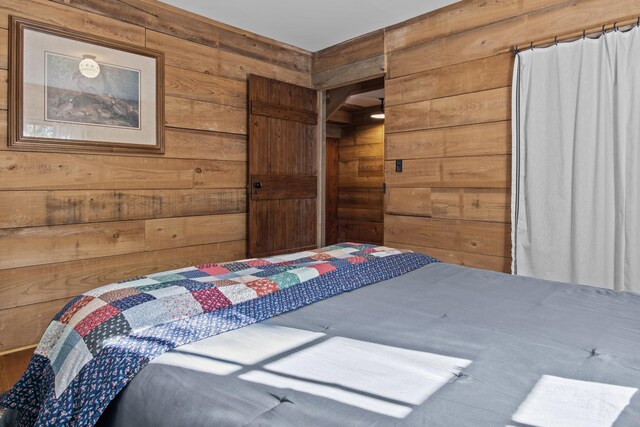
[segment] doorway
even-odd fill
[[[383,244],[384,240],[384,95],[384,79],[383,77],[330,90],[326,94],[326,142],[325,245],[348,241],[364,243]]]

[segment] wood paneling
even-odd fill
[[[246,239],[246,229],[247,219],[245,213],[237,214],[201,216],[158,219],[145,221],[145,249],[154,250],[205,244]],[[207,233],[206,230],[215,230],[215,233]]]
[[[36,344],[53,315],[72,297],[89,289],[138,275],[203,263],[226,261],[246,257],[247,200],[247,75],[253,73],[311,87],[312,53],[173,8],[155,0],[108,1],[82,0],[13,0],[0,3],[0,352]],[[162,51],[165,55],[166,154],[84,154],[17,151],[7,148],[8,15],[13,15]],[[0,368],[0,382],[16,380]],[[12,362],[8,370],[22,369]],[[315,134],[300,137],[315,138]]]
[[[309,87],[312,86],[310,73],[276,66],[255,58],[242,55],[217,48],[189,41],[155,31],[147,30],[146,35],[146,45],[151,48],[164,51],[166,65],[175,67],[246,82],[247,76],[251,74],[257,74],[272,78],[290,82]]]
[[[369,58],[350,64],[343,65],[337,68],[314,74],[313,79],[314,86],[320,89],[328,89],[338,87],[347,84],[362,81],[381,76],[385,74],[385,55],[380,55]]]
[[[387,245],[404,247],[428,253],[448,262],[509,272],[511,251],[510,244],[511,82],[513,65],[513,46],[570,34],[635,17],[640,14],[640,3],[634,0],[622,0],[610,5],[597,0],[531,0],[468,0],[385,29],[385,49],[387,58],[385,177],[388,188],[386,198],[385,241]],[[395,172],[395,160],[403,160],[403,173]]]
[[[446,188],[433,188],[431,195],[431,204],[432,216],[438,218],[444,218],[463,219],[477,221],[489,221],[506,223],[510,222],[510,190],[502,188],[479,189],[475,188],[450,189]]]
[[[165,68],[165,95],[172,96],[237,107],[242,108],[246,108],[246,82],[226,78],[170,66]]]
[[[455,220],[446,220],[430,218],[393,215],[385,215],[385,240],[423,246],[496,256],[503,256],[510,251],[510,228],[508,224],[499,223]]]
[[[7,391],[20,377],[22,373],[26,370],[28,364],[33,354],[35,347],[31,346],[29,347],[8,353],[0,353],[0,393]],[[0,416],[2,415],[2,411],[0,408]]]
[[[432,209],[431,204],[431,188],[412,188],[388,187],[385,197],[385,209],[386,213],[391,214],[426,216],[431,216]]]
[[[403,161],[403,172],[395,172],[395,161],[385,161],[385,179],[388,187],[472,187],[495,188],[509,188],[511,178],[510,169],[510,156],[502,155],[500,156],[462,157],[434,159],[414,159]]]
[[[246,240],[225,242],[127,254],[59,263],[46,264],[2,271],[0,275],[0,310],[72,297],[107,283],[111,283],[142,275],[189,266],[246,258]]]
[[[382,221],[353,221],[346,219],[340,219],[338,223],[338,240],[341,242],[355,242],[362,243],[381,244],[382,237],[384,233],[384,226]]]
[[[635,0],[623,0],[605,4],[600,0],[585,0],[559,1],[545,1],[541,3],[551,6],[504,20],[493,20],[487,24],[471,30],[461,32],[403,49],[389,52],[388,57],[388,75],[393,78],[496,55],[509,52],[513,46],[569,34],[615,22],[619,22],[637,17],[639,7]]]
[[[186,189],[194,187],[203,188],[237,188],[246,186],[246,162],[169,159],[160,157],[134,157],[46,153],[29,153],[13,151],[0,151],[0,190],[107,189]]]
[[[384,239],[383,214],[383,200],[382,187],[384,180],[384,163],[383,159],[384,137],[384,124],[379,124],[371,125],[343,127],[338,145],[338,207],[337,211],[338,227],[338,240],[382,244]]]
[[[438,248],[413,245],[396,242],[386,242],[385,244],[395,248],[403,249],[407,249],[434,257],[441,261],[453,264],[459,264],[467,267],[493,270],[501,272],[509,273],[511,269],[511,259],[503,257],[478,254]]]
[[[45,302],[36,304],[17,307],[12,309],[0,310],[0,351],[5,351],[16,348],[28,346],[38,342],[51,320],[64,306],[72,298],[67,298],[60,300],[49,300]]]
[[[217,104],[196,100],[166,96],[165,118],[165,122],[167,126],[182,128],[241,134],[247,134],[246,119],[246,109],[232,106]]]
[[[509,120],[511,112],[511,88],[500,88],[491,90],[407,104],[392,106],[385,109],[386,117],[386,133],[464,125]]]
[[[417,102],[438,98],[511,86],[512,68],[514,57],[510,52],[492,57],[436,69],[395,79],[388,80],[385,90],[385,107]],[[467,78],[472,74],[475,78]]]
[[[308,52],[261,36],[226,25],[160,2],[145,0],[110,1],[106,2],[102,0],[52,0],[62,3],[87,11],[115,18],[121,21],[130,23],[183,39],[258,59],[264,62],[304,72],[310,72],[311,58]]]
[[[569,3],[569,1],[547,0],[471,0],[454,4],[445,8],[428,13],[388,28],[385,35],[385,42],[387,51],[393,51],[448,36],[460,32],[476,28],[549,6],[553,6],[562,3]]]
[[[314,73],[321,73],[328,70],[340,67],[345,64],[351,64],[369,58],[378,56],[384,53],[384,30],[378,30],[369,33],[321,50],[313,54],[314,59],[313,63]]]
[[[42,227],[35,227],[4,229],[0,230],[0,239],[4,248],[0,253],[0,270],[42,264],[137,252],[144,250],[144,221],[123,221],[95,224],[88,224]]]
[[[246,212],[246,189],[213,189],[211,190],[128,190],[106,191],[85,190],[51,191],[0,191],[0,228],[30,227],[48,225],[58,225],[159,218],[181,216],[207,215]]]
[[[241,135],[225,133],[206,132],[187,129],[179,129],[167,128],[165,132],[165,157],[170,158],[183,158],[217,160],[238,161],[247,162],[247,140],[245,135]]]
[[[386,160],[454,157],[510,154],[511,150],[511,121],[505,121],[463,126],[387,134],[385,148],[385,156]]]
[[[0,8],[0,28],[8,29],[9,15],[36,20],[40,22],[91,34],[97,36],[141,46],[145,45],[145,28],[124,22],[116,18],[84,13],[65,6],[56,4],[47,0],[13,0],[3,2]],[[0,47],[6,48],[5,43],[0,43]]]
[[[384,75],[385,71],[384,38],[384,30],[378,30],[316,52],[313,56],[313,83],[317,89],[329,89],[367,80]]]

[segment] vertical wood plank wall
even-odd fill
[[[343,127],[338,149],[339,160],[338,175],[338,241],[350,241],[379,244],[383,243],[384,239],[383,210],[383,199],[382,186],[384,179],[383,158],[384,124],[371,124],[370,125],[350,126]]]
[[[246,218],[247,140],[246,75],[253,73],[311,87],[311,53],[220,24],[151,0],[108,1],[98,0],[13,0],[0,2],[0,353],[36,343],[51,318],[71,297],[96,286],[147,273],[207,262],[242,258],[246,253]],[[7,150],[8,15],[14,15],[163,51],[166,65],[166,155],[118,155],[21,152]]]

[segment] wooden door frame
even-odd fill
[[[330,86],[322,87],[315,86],[318,94],[318,123],[317,127],[318,149],[318,192],[317,215],[317,240],[319,247],[325,246],[326,226],[325,220],[326,208],[326,170],[327,166],[326,162],[327,158],[326,153],[326,139],[327,107],[326,102],[327,96],[327,91],[344,87],[376,79],[381,77],[386,81],[386,71],[378,71],[366,76],[361,76],[356,79],[344,81]]]

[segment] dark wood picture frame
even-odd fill
[[[8,146],[13,149],[31,151],[94,151],[112,153],[143,153],[164,154],[164,56],[163,52],[82,33],[26,19],[10,16],[9,71]],[[138,92],[136,101],[129,101],[106,92],[96,93],[94,88],[85,94],[79,88],[74,92],[69,89],[54,89],[60,92],[68,90],[70,94],[81,92],[77,98],[85,97],[83,107],[87,116],[91,114],[92,119],[83,119],[81,113],[72,116],[75,121],[45,120],[47,112],[52,111],[65,118],[69,109],[72,115],[81,109],[75,107],[76,100],[70,95],[67,104],[54,109],[54,101],[62,102],[62,96],[46,98],[50,90],[46,85],[48,75],[43,57],[42,88],[36,91],[44,102],[27,102],[38,107],[32,110],[38,110],[40,122],[52,126],[76,130],[74,134],[89,133],[97,137],[85,139],[70,135],[59,137],[43,134],[35,135],[25,131],[25,61],[25,31],[38,32],[42,37],[53,36],[58,42],[62,38],[89,45],[94,45],[96,49],[125,57],[129,63],[137,58],[129,55],[139,55],[147,68],[151,68],[151,59],[156,67],[152,72],[111,63],[100,64],[115,73],[128,73],[129,81]],[[77,61],[78,57],[56,52],[50,54],[48,44],[44,52],[48,62],[50,56]],[[133,125],[127,126],[113,125],[116,115],[118,119],[131,118]],[[155,75],[155,84],[149,81],[149,74]],[[126,102],[137,102],[137,109]],[[118,140],[123,135],[130,140]],[[101,133],[109,137],[100,138]],[[52,99],[50,105],[46,99]],[[155,94],[155,102],[151,101]],[[49,127],[42,125],[45,130]]]

